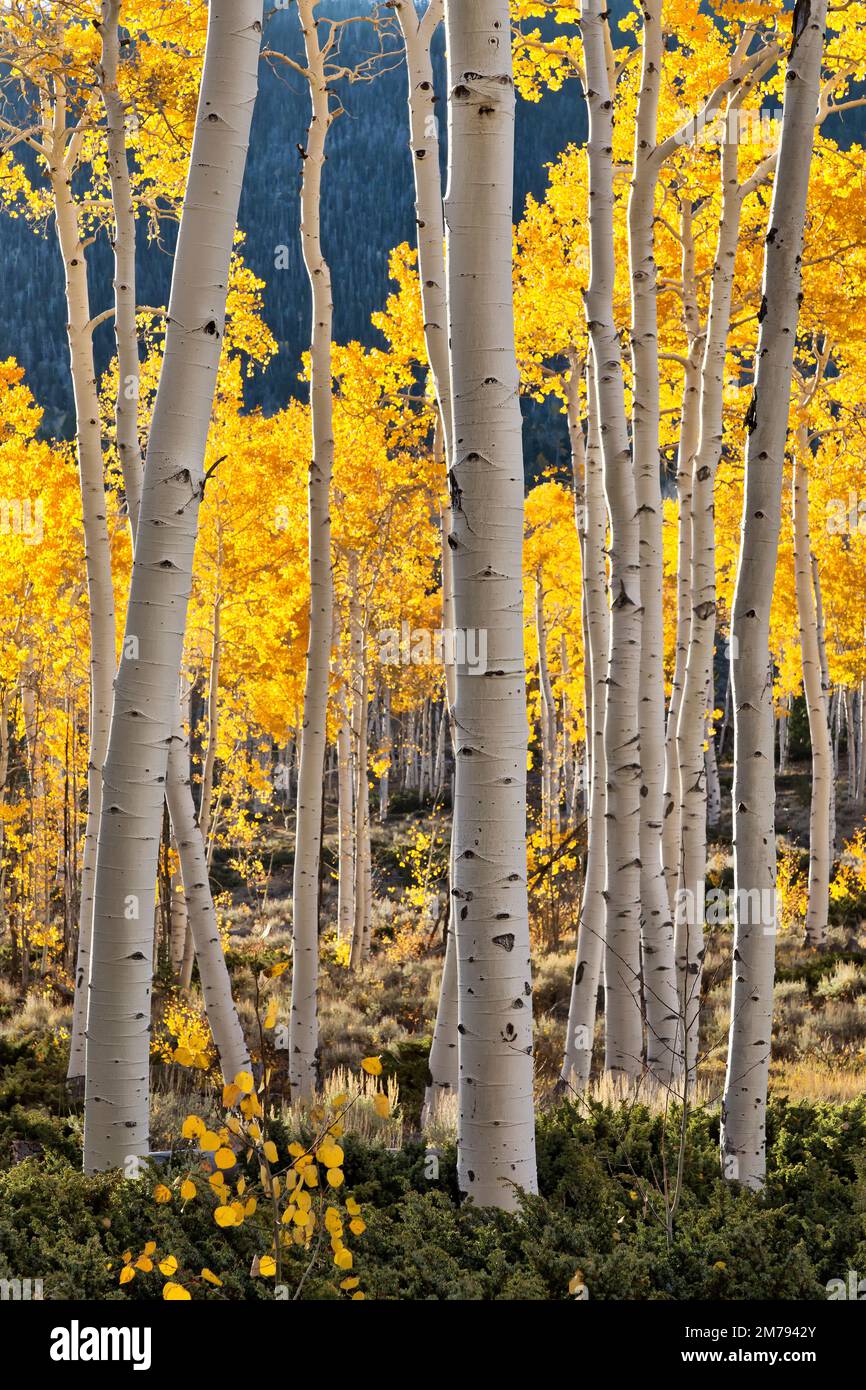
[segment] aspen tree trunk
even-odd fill
[[[67,328],[76,419],[76,446],[82,504],[89,614],[90,717],[87,786],[87,813],[83,845],[78,944],[68,1080],[78,1080],[85,1075],[86,1025],[91,964],[97,841],[102,796],[102,769],[108,746],[116,655],[115,647],[116,629],[104,484],[99,404],[94,363],[86,259],[71,189],[72,170],[64,158],[63,126],[57,129],[50,172],[58,239],[64,265],[68,322]]]
[[[685,676],[691,621],[691,595],[690,591],[693,465],[699,442],[701,367],[704,349],[698,308],[692,202],[685,198],[681,214],[683,305],[683,319],[688,341],[688,351],[684,373],[676,483],[678,524],[677,539],[677,614],[674,670],[667,718],[665,748],[664,816],[662,838],[664,872],[671,908],[675,913],[681,850],[681,810],[676,743],[676,734]]]
[[[810,849],[808,903],[805,924],[805,942],[812,947],[822,947],[826,942],[828,925],[829,885],[832,863],[830,828],[833,761],[827,704],[823,685],[814,592],[812,579],[807,466],[808,432],[802,425],[798,430],[794,454],[793,511],[794,561],[800,647],[811,744]]]
[[[556,770],[556,718],[553,695],[548,666],[546,623],[543,602],[543,573],[539,569],[535,579],[535,617],[538,653],[538,667],[541,698],[542,802],[542,827],[547,835],[559,829],[559,791]]]
[[[709,828],[716,828],[719,824],[721,813],[721,791],[716,750],[715,739],[710,718],[707,723],[705,758],[705,772],[707,787],[707,824]]]
[[[422,1126],[428,1124],[435,1115],[443,1098],[457,1094],[459,1078],[458,1057],[458,984],[456,934],[456,899],[451,892],[455,882],[454,854],[455,846],[455,819],[452,805],[452,818],[448,878],[449,900],[445,940],[445,952],[439,999],[428,1064],[428,1077],[422,1114]],[[451,509],[446,503],[441,514],[442,616],[443,631],[454,631],[452,554],[448,539],[451,532]],[[454,713],[456,697],[456,672],[453,656],[456,647],[452,644],[450,652],[446,646],[444,660],[446,717],[456,764]]]
[[[444,0],[429,0],[422,19],[418,17],[413,0],[396,0],[395,6],[406,49],[410,135],[414,177],[418,259],[426,349],[440,414],[435,445],[437,457],[441,452],[447,470],[452,464],[453,440],[446,270],[443,255],[445,234],[433,68],[431,54],[432,38],[444,15]],[[425,1125],[434,1116],[443,1097],[458,1093],[458,983],[454,885],[454,838],[455,812],[452,806],[452,837],[449,858],[449,907],[442,978],[428,1066],[429,1072],[422,1115]],[[442,512],[442,563],[443,631],[454,632],[453,583],[450,545],[451,511],[447,505]],[[456,698],[456,674],[452,663],[445,661],[447,721],[457,768],[453,711]]]
[[[391,718],[391,693],[388,686],[384,686],[382,693],[381,728],[382,754],[388,759],[379,779],[379,820],[383,823],[387,820],[389,812],[389,782],[392,751]]]
[[[674,956],[674,925],[664,869],[662,844],[665,760],[664,648],[662,600],[662,503],[660,479],[660,407],[657,284],[654,237],[656,188],[660,166],[657,159],[658,112],[663,56],[661,17],[662,0],[644,0],[641,84],[637,110],[632,185],[628,214],[632,314],[631,347],[634,379],[632,429],[636,497],[639,520],[640,606],[640,688],[638,711],[641,768],[639,794],[641,935],[648,1070],[664,1084],[678,1068],[679,1007]]]
[[[605,19],[601,0],[583,0],[581,11],[589,118],[588,152],[589,174],[590,274],[585,303],[595,366],[595,386],[604,468],[604,483],[611,526],[610,554],[610,627],[605,730],[606,801],[605,1069],[616,1076],[635,1077],[641,1072],[643,1047],[640,987],[640,807],[641,773],[638,727],[638,693],[641,681],[641,603],[637,504],[625,409],[621,351],[613,313],[615,262],[613,227],[612,104],[605,50]]]
[[[115,333],[118,361],[118,384],[115,408],[117,446],[131,528],[134,538],[141,500],[142,460],[138,434],[138,401],[139,367],[136,319],[136,235],[135,214],[127,156],[124,104],[118,88],[120,0],[103,0],[99,29],[101,40],[100,89],[106,117],[107,161],[114,212],[114,279]]]
[[[861,681],[859,686],[858,705],[858,758],[856,799],[858,804],[862,804],[866,795],[866,681]]]
[[[345,688],[341,687],[339,697],[339,720],[337,734],[338,792],[338,894],[337,937],[339,941],[350,941],[354,916],[353,881],[354,876],[353,827],[354,813],[353,790],[353,765],[351,728]],[[342,679],[342,671],[338,669],[338,680]]]
[[[811,568],[816,620],[816,629],[824,699],[828,714],[828,728],[832,727],[832,689],[830,681],[825,636],[825,630],[822,591],[816,556],[811,554]],[[831,732],[830,803],[830,827],[829,836],[831,861],[835,854],[836,832],[836,761]]]
[[[450,467],[454,619],[458,631],[487,631],[487,673],[457,667],[455,708],[456,758],[454,871],[459,993],[459,1063],[458,1184],[479,1205],[516,1208],[519,1190],[536,1191],[530,959],[526,864],[526,722],[522,576],[524,486],[512,294],[512,206],[515,102],[508,0],[447,1],[446,10],[449,99],[449,179],[445,205],[453,439]]]
[[[261,0],[211,0],[206,49],[189,172],[175,258],[163,363],[150,432],[122,658],[116,682],[99,833],[89,1011],[84,1166],[89,1173],[122,1165],[148,1152],[149,1059],[153,897],[169,747],[176,721],[177,693],[200,500],[204,484],[203,464],[222,340],[227,281],[257,81],[262,14]]]
[[[699,446],[693,463],[689,584],[690,615],[688,648],[680,709],[676,729],[676,757],[678,766],[681,840],[676,904],[676,956],[681,1012],[685,1029],[685,1060],[693,1081],[698,1053],[701,980],[704,954],[707,790],[704,747],[715,633],[716,605],[714,485],[722,450],[724,383],[734,277],[742,201],[738,173],[738,145],[730,136],[730,118],[726,115],[721,155],[722,206],[715,257],[701,379]]]
[[[847,800],[854,801],[856,792],[856,736],[854,712],[854,692],[850,687],[846,687],[844,693],[846,728],[846,744]]]
[[[589,767],[589,799],[587,811],[587,856],[561,1081],[579,1091],[586,1088],[590,1077],[599,980],[601,971],[605,925],[605,758],[604,735],[607,688],[609,624],[605,565],[607,521],[603,486],[600,431],[594,388],[594,367],[589,362],[587,372],[587,435],[585,451],[577,411],[577,385],[570,385],[568,403],[573,462],[584,457],[583,469],[577,462],[576,477],[583,473],[582,487],[583,501],[579,509],[585,626],[584,664],[587,675],[587,760]]]
[[[788,745],[789,725],[790,697],[786,697],[784,710],[779,715],[777,720],[778,730],[779,758],[778,770],[780,775],[784,775],[788,769]]]
[[[207,1016],[217,1050],[224,1081],[231,1082],[240,1070],[250,1070],[249,1053],[232,994],[231,981],[222,947],[210,883],[203,836],[196,818],[190,778],[189,738],[184,726],[182,698],[179,691],[176,707],[174,730],[169,747],[166,787],[166,800],[180,860],[189,924]],[[182,987],[190,987],[186,969],[190,953],[182,965]]]
[[[782,480],[799,303],[801,257],[827,5],[825,0],[795,10],[793,44],[787,67],[781,139],[765,254],[762,308],[753,399],[748,416],[742,539],[732,616],[735,741],[734,806],[735,934],[730,1038],[721,1127],[721,1156],[724,1175],[754,1189],[764,1186],[766,1167],[765,1115],[771,1042],[774,963],[776,870],[771,686],[768,679],[770,610],[781,520]],[[769,910],[755,910],[755,903],[766,897]]]
[[[363,654],[356,710],[357,732],[355,772],[356,777],[355,790],[355,849],[354,916],[352,936],[351,967],[357,970],[369,953],[371,930],[371,905],[368,880],[370,860],[369,845],[370,829],[369,808],[368,749],[368,676]]]
[[[205,859],[205,849],[215,763],[220,650],[220,597],[218,592],[214,604],[214,627],[210,674],[208,746],[205,762],[202,803],[203,822],[197,824],[190,779],[188,736],[184,731],[183,700],[178,703],[175,729],[168,760],[166,798],[182,871],[173,879],[171,896],[172,958],[182,990],[189,990],[194,957],[198,959],[206,1010],[225,1079],[230,1081],[249,1060],[232,997],[231,982],[222,950]],[[115,334],[118,358],[119,380],[115,408],[115,427],[133,545],[137,534],[142,483],[142,461],[137,418],[140,373],[136,321],[135,216],[127,160],[124,108],[117,88],[119,3],[115,0],[104,0],[100,30],[102,41],[101,89],[106,115],[108,158],[114,216],[115,280]]]
[[[326,744],[328,688],[332,631],[333,581],[331,561],[330,494],[334,452],[331,360],[333,312],[330,269],[323,255],[321,237],[321,185],[327,133],[332,119],[324,59],[317,35],[314,0],[297,0],[304,41],[311,102],[311,118],[302,165],[301,214],[302,249],[312,295],[310,394],[312,422],[312,447],[308,491],[310,593],[310,620],[305,672],[303,724],[301,729],[293,884],[293,963],[289,1047],[289,1078],[294,1098],[310,1101],[315,1091],[318,1063],[318,1019],[317,1015],[319,900],[324,761]]]

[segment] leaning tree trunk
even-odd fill
[[[721,1126],[721,1156],[724,1175],[754,1189],[764,1186],[766,1167],[765,1119],[771,1042],[776,916],[775,793],[773,759],[772,688],[768,678],[770,611],[780,531],[783,467],[800,296],[802,247],[827,6],[825,0],[795,9],[793,43],[787,67],[781,141],[765,253],[763,295],[753,398],[748,414],[742,540],[732,614],[733,698],[735,727],[734,814],[735,931],[730,1037]]]
[[[99,832],[89,1010],[84,1167],[89,1172],[117,1167],[148,1153],[149,1058],[154,889],[169,749],[176,718],[177,695],[200,501],[205,483],[203,465],[223,335],[228,275],[257,81],[262,21],[262,0],[212,0],[194,137],[174,267],[162,367],[148,445],[122,657],[116,681]]]
[[[625,408],[621,350],[612,307],[615,276],[612,105],[605,50],[606,17],[600,0],[583,0],[581,11],[589,118],[588,154],[589,170],[590,276],[585,302],[595,367],[596,406],[600,423],[605,489],[610,520],[610,629],[604,738],[606,781],[605,1069],[615,1076],[634,1077],[641,1073],[643,1048],[640,967],[640,806],[641,776],[637,697],[641,683],[641,606],[637,504]]]
[[[831,861],[830,831],[833,760],[827,703],[822,678],[815,600],[812,578],[807,459],[808,431],[800,427],[794,451],[793,519],[795,581],[804,690],[808,713],[811,747],[810,847],[808,901],[805,925],[805,939],[808,946],[823,947],[827,936]]]
[[[318,1064],[318,1026],[317,1003],[319,943],[319,883],[330,654],[332,635],[333,581],[331,558],[330,493],[334,454],[331,358],[333,313],[330,269],[323,255],[321,239],[321,185],[327,133],[332,119],[324,58],[318,40],[313,0],[298,0],[304,38],[312,112],[302,164],[301,217],[302,250],[312,292],[312,321],[310,367],[312,444],[308,492],[310,596],[309,638],[306,658],[303,719],[300,742],[293,891],[293,966],[289,1046],[289,1078],[294,1097],[309,1101],[315,1092]]]
[[[604,943],[605,917],[604,884],[605,862],[605,770],[604,737],[608,663],[608,622],[605,549],[607,520],[603,488],[599,423],[593,387],[594,369],[590,362],[587,369],[587,436],[585,450],[578,414],[578,385],[574,378],[574,362],[568,400],[575,487],[583,493],[578,509],[585,618],[586,726],[586,753],[589,769],[586,864],[561,1079],[565,1085],[583,1091],[590,1079],[597,998]]]
[[[82,858],[78,944],[68,1080],[80,1080],[85,1075],[88,990],[91,968],[97,840],[102,798],[102,769],[108,746],[116,656],[116,627],[104,480],[99,403],[93,354],[87,263],[71,188],[72,171],[64,162],[63,150],[56,149],[52,160],[51,177],[57,233],[65,271],[68,340],[76,419],[76,445],[82,506],[89,613],[90,715],[87,784],[87,811]]]
[[[455,624],[458,631],[487,631],[487,672],[457,665],[455,707],[456,757],[454,873],[459,1003],[459,1063],[458,1184],[479,1204],[515,1209],[519,1190],[536,1191],[530,954],[526,865],[526,776],[527,736],[522,592],[523,478],[518,374],[515,353],[512,292],[512,204],[515,106],[508,0],[449,0],[446,9],[449,97],[449,179],[446,199],[449,323],[454,441],[449,466],[451,501]]]

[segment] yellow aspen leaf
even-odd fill
[[[263,1026],[265,1030],[270,1030],[274,1028],[276,1024],[278,1016],[278,1010],[276,1000],[272,1000],[269,1004],[264,1021]]]
[[[214,1156],[214,1161],[219,1169],[227,1169],[235,1166],[236,1162],[236,1156],[231,1148],[225,1147],[220,1147],[216,1152]]]
[[[236,1074],[234,1078],[234,1085],[238,1087],[241,1092],[248,1096],[253,1091],[254,1085],[254,1078],[251,1072],[243,1070]]]
[[[267,1140],[263,1146],[263,1151],[266,1158],[270,1163],[276,1163],[278,1160],[278,1151],[276,1145],[272,1140]]]
[[[246,1180],[242,1175],[236,1185],[236,1189],[238,1196],[242,1196],[246,1188]]]
[[[126,1250],[121,1257],[124,1264],[129,1264],[132,1259],[132,1254],[131,1250]]]
[[[197,1189],[195,1184],[191,1179],[187,1178],[181,1183],[180,1194],[182,1198],[187,1201],[196,1197],[197,1193]]]
[[[354,1235],[359,1236],[366,1230],[366,1224],[363,1219],[357,1217],[352,1219],[349,1225],[349,1229]]]
[[[257,1198],[254,1196],[250,1196],[247,1200],[243,1207],[244,1216],[248,1216],[254,1214],[257,1208]]]
[[[214,1210],[214,1219],[217,1225],[221,1227],[229,1227],[236,1224],[236,1214],[231,1206],[221,1205]]]
[[[390,1105],[387,1095],[383,1092],[377,1092],[373,1099],[373,1104],[375,1112],[382,1118],[387,1118],[390,1112]]]
[[[283,974],[289,967],[289,961],[276,963],[265,969],[264,973],[266,977],[272,979],[277,978]]]
[[[318,1169],[313,1165],[305,1168],[303,1172],[303,1179],[306,1186],[314,1188],[318,1186]]]
[[[163,1286],[163,1299],[166,1301],[187,1301],[191,1300],[191,1296],[188,1290],[175,1282],[169,1281]]]
[[[359,1278],[356,1276],[351,1276],[341,1281],[340,1288],[347,1291],[357,1288],[360,1282]]]
[[[334,1263],[338,1268],[347,1270],[352,1268],[353,1264],[353,1257],[351,1251],[345,1248],[340,1248],[334,1255]]]
[[[295,1200],[300,1209],[306,1212],[310,1210],[312,1204],[312,1200],[309,1194],[306,1190],[300,1190],[295,1196]]]
[[[177,1272],[178,1264],[176,1258],[172,1255],[168,1255],[159,1264],[158,1268],[162,1274],[169,1278]]]
[[[157,1246],[155,1241],[149,1241],[144,1245],[143,1254],[147,1256],[151,1256],[156,1252]]]
[[[305,1227],[307,1222],[307,1212],[300,1208],[296,1208],[292,1219],[294,1224],[299,1227]]]
[[[350,1196],[346,1200],[345,1204],[347,1212],[351,1216],[355,1216],[360,1215],[361,1207],[355,1198]]]
[[[340,1214],[337,1208],[328,1205],[325,1211],[324,1220],[326,1229],[331,1233],[341,1227],[341,1219]]]
[[[170,1189],[164,1184],[157,1184],[153,1191],[154,1200],[159,1204],[164,1204],[169,1203],[172,1199],[172,1194]]]
[[[187,1047],[179,1046],[174,1051],[172,1055],[172,1060],[180,1066],[191,1067],[194,1063],[194,1057]]]
[[[344,1175],[341,1169],[337,1168],[329,1168],[326,1175],[328,1184],[334,1188],[338,1188],[344,1183],[345,1179]]]
[[[221,1287],[223,1282],[219,1277],[208,1268],[203,1268],[201,1271],[201,1278],[214,1286]]]
[[[288,1147],[288,1151],[289,1155],[295,1158],[299,1158],[303,1156],[305,1152],[304,1147],[296,1141],[293,1141]]]
[[[333,1168],[340,1167],[344,1161],[344,1152],[342,1148],[334,1144],[325,1143],[320,1148],[318,1152],[318,1156],[321,1162],[328,1168]]]
[[[181,1132],[184,1139],[190,1140],[203,1135],[206,1131],[206,1126],[204,1122],[200,1117],[191,1114],[186,1117],[183,1123]]]
[[[223,1086],[222,1097],[223,1106],[229,1109],[236,1105],[243,1093],[238,1085],[234,1083],[228,1083]]]
[[[143,1272],[150,1273],[153,1269],[153,1262],[147,1255],[141,1255],[135,1262],[135,1268]]]
[[[218,1134],[210,1130],[206,1130],[200,1140],[200,1147],[205,1152],[215,1152],[220,1146],[220,1139]]]
[[[135,1277],[135,1269],[130,1265],[126,1265],[120,1270],[119,1282],[121,1286],[132,1281]]]
[[[275,1177],[273,1180],[273,1193],[274,1197],[278,1199],[280,1197],[281,1189],[281,1184],[280,1179]]]
[[[263,1277],[270,1277],[276,1274],[276,1261],[271,1255],[264,1255],[259,1261],[259,1274]]]
[[[363,1059],[361,1063],[362,1069],[368,1074],[372,1076],[379,1076],[382,1072],[382,1064],[379,1058],[371,1056]]]
[[[352,1294],[352,1301],[365,1300],[365,1296],[364,1292],[360,1290]]]
[[[291,1223],[294,1217],[294,1215],[297,1209],[294,1205],[290,1205],[285,1209],[281,1218],[281,1223],[287,1225]]]

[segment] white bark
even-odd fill
[[[240,1070],[250,1070],[249,1054],[232,995],[231,982],[222,947],[211,890],[203,836],[196,818],[190,779],[189,739],[184,726],[181,699],[177,701],[175,728],[169,747],[166,789],[166,799],[180,858],[184,895],[206,1011],[225,1082],[231,1082]]]
[[[605,20],[601,0],[583,0],[581,11],[589,118],[588,155],[589,169],[590,275],[585,302],[595,365],[595,386],[604,468],[604,484],[611,526],[610,554],[610,628],[605,727],[606,804],[605,1069],[616,1076],[635,1077],[641,1072],[643,1047],[640,987],[640,800],[641,776],[637,697],[641,682],[641,604],[637,505],[625,408],[621,351],[613,311],[615,264],[613,225],[612,104],[605,50]]]
[[[587,372],[587,437],[585,451],[577,411],[577,382],[569,384],[569,421],[573,461],[583,455],[582,504],[578,509],[585,617],[586,729],[589,788],[586,865],[561,1080],[578,1091],[586,1088],[590,1075],[598,990],[604,943],[605,917],[604,885],[605,865],[605,764],[604,735],[608,664],[608,615],[605,549],[607,522],[603,485],[599,423],[593,387],[594,371],[590,363]],[[577,465],[576,482],[582,469]]]
[[[308,492],[310,594],[310,615],[300,747],[293,884],[293,963],[289,1050],[289,1077],[294,1096],[305,1101],[313,1098],[318,1066],[318,1018],[317,1014],[319,899],[324,760],[326,747],[328,687],[332,631],[333,581],[331,561],[330,494],[334,455],[331,359],[333,313],[330,270],[323,254],[321,238],[321,185],[327,133],[332,120],[324,55],[320,45],[314,16],[315,0],[297,0],[304,40],[311,105],[311,118],[302,165],[301,230],[303,254],[312,294],[310,394],[312,421],[312,448]]]
[[[701,376],[700,440],[693,466],[689,584],[690,608],[689,639],[680,709],[676,729],[676,754],[678,767],[681,839],[676,903],[676,953],[681,1015],[685,1024],[685,1054],[690,1078],[694,1078],[698,1052],[701,981],[704,954],[707,790],[704,751],[707,712],[710,692],[716,613],[714,502],[715,480],[722,451],[724,380],[742,199],[738,173],[738,145],[729,135],[730,123],[726,116],[721,154],[722,207],[712,278],[711,296]]]
[[[775,792],[773,762],[772,689],[768,678],[770,610],[781,520],[782,482],[801,280],[800,265],[827,6],[825,0],[795,9],[793,44],[787,67],[781,141],[765,252],[764,283],[753,398],[748,417],[742,538],[732,616],[735,739],[734,806],[735,938],[729,1051],[722,1110],[721,1149],[723,1174],[755,1189],[763,1186],[766,1170],[765,1118],[771,1042],[776,912]]]
[[[804,689],[808,713],[811,747],[810,851],[808,901],[805,925],[806,945],[820,947],[826,943],[828,925],[829,885],[832,863],[830,832],[833,761],[827,701],[823,684],[811,560],[807,455],[808,451],[808,429],[800,426],[794,452],[793,509],[794,561],[799,633]]]
[[[204,458],[222,341],[228,274],[257,81],[262,14],[262,0],[212,0],[200,95],[172,283],[163,363],[150,432],[122,658],[116,682],[99,833],[89,1011],[85,1133],[85,1171],[113,1168],[148,1152],[149,1059],[153,897],[169,749],[176,718],[177,692],[200,501],[204,485]]]
[[[522,575],[524,485],[512,297],[512,203],[515,105],[508,0],[449,1],[446,7],[449,101],[449,179],[445,205],[453,440],[449,472],[451,498],[454,618],[458,630],[487,630],[487,673],[457,668],[455,713],[456,757],[454,876],[459,990],[459,1063],[458,1186],[479,1204],[515,1208],[518,1190],[536,1191],[530,960],[526,866],[526,721]]]
[[[693,465],[699,442],[701,365],[704,349],[698,308],[692,202],[685,198],[681,212],[683,319],[688,341],[688,351],[684,373],[676,481],[677,497],[677,613],[674,669],[667,718],[665,746],[664,822],[662,836],[664,872],[671,909],[675,910],[680,864],[681,842],[681,808],[676,743],[676,734],[685,676],[691,621],[691,596],[690,592]]]
[[[639,524],[640,602],[640,690],[638,708],[640,755],[640,884],[643,991],[646,1022],[646,1056],[649,1073],[665,1084],[679,1068],[679,1007],[674,955],[674,925],[663,860],[665,741],[663,604],[662,599],[662,544],[663,518],[660,476],[660,402],[657,285],[654,230],[656,189],[660,167],[657,142],[658,112],[663,57],[662,0],[645,0],[643,7],[642,69],[636,121],[632,185],[628,214],[632,317],[631,344],[634,383],[632,417],[635,485]]]
[[[78,944],[68,1080],[80,1079],[85,1073],[86,1025],[92,946],[95,875],[102,792],[102,769],[108,746],[115,664],[115,615],[105,497],[99,404],[94,363],[86,261],[71,184],[73,169],[64,150],[63,126],[56,130],[50,172],[58,239],[64,263],[70,361],[76,417],[76,444],[82,505],[89,612],[90,717],[87,786],[87,812],[82,857]]]

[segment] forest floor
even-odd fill
[[[866,892],[859,864],[835,901],[828,950],[804,950],[796,915],[802,899],[809,798],[805,769],[795,767],[781,782],[777,808],[784,886],[775,996],[767,1194],[733,1192],[718,1176],[717,1145],[730,993],[731,927],[723,922],[708,934],[700,1071],[685,1132],[680,1107],[660,1093],[616,1094],[599,1078],[583,1098],[556,1094],[575,950],[568,914],[577,895],[563,883],[564,913],[537,922],[534,968],[540,1196],[514,1216],[475,1212],[457,1201],[454,1161],[456,1110],[445,1105],[425,1133],[419,1122],[442,962],[441,927],[444,910],[445,817],[405,805],[384,825],[374,825],[374,953],[361,970],[352,974],[333,932],[325,932],[320,990],[323,1105],[350,1091],[354,1098],[345,1123],[346,1178],[364,1205],[368,1228],[354,1267],[369,1295],[382,1298],[567,1298],[578,1271],[597,1298],[822,1298],[827,1281],[866,1264]],[[70,1006],[48,986],[22,994],[0,983],[0,1278],[36,1260],[53,1298],[159,1297],[140,1278],[134,1289],[116,1285],[119,1252],[153,1237],[225,1274],[220,1288],[203,1287],[195,1296],[241,1298],[269,1296],[249,1273],[251,1232],[216,1232],[207,1212],[153,1207],[151,1183],[81,1178],[82,1103],[65,1086]],[[262,971],[289,961],[291,830],[273,824],[253,853],[216,863],[227,953],[246,1036],[260,1038]],[[216,1074],[175,1065],[169,1058],[184,1031],[209,1047],[198,996],[182,1001],[168,979],[157,979],[153,1070],[153,1150],[175,1151],[185,1115],[216,1113]],[[287,1098],[280,1028],[288,1020],[289,972],[271,982],[277,1023],[266,1045],[275,1133],[287,1143],[309,1133],[309,1118]],[[723,817],[711,844],[707,890],[732,885],[730,825]],[[306,1298],[344,1297],[325,1259],[311,1273],[302,1262],[292,1267]],[[676,1221],[671,1233],[666,1173],[684,1132],[686,1158]],[[378,1114],[370,1087],[358,1082],[360,1062],[379,1055],[390,1113]],[[839,843],[850,841],[861,822],[839,788]],[[335,918],[336,893],[329,873],[324,882],[323,920]],[[326,864],[334,860],[334,826],[326,826]]]

